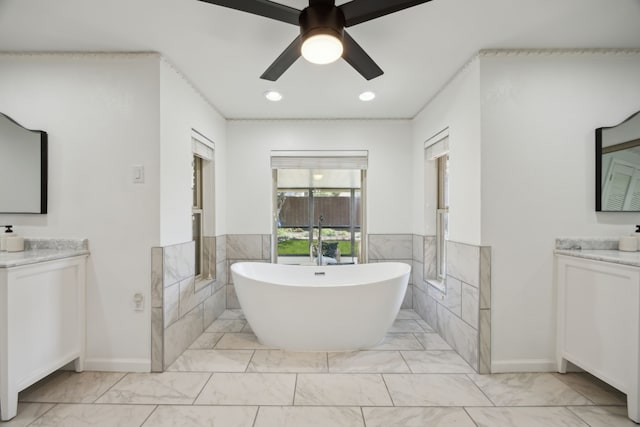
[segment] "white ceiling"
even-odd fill
[[[382,76],[368,82],[342,60],[326,66],[311,65],[301,58],[276,82],[263,81],[258,77],[299,33],[296,26],[193,0],[0,0],[0,51],[158,51],[182,72],[226,118],[413,118],[442,85],[480,49],[505,48],[640,48],[640,0],[436,0],[346,29],[386,73]],[[277,89],[285,96],[279,103],[269,102],[262,96],[267,89]],[[372,90],[378,94],[374,102],[362,103],[357,97],[363,90]],[[284,4],[301,9],[308,4],[303,0],[279,0]]]

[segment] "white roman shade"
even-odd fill
[[[214,143],[203,135],[196,131],[192,129],[192,152],[199,157],[209,161],[213,160],[214,156]]]
[[[447,128],[428,139],[425,143],[426,155],[426,159],[433,160],[446,154],[449,152],[449,132],[448,128]]]
[[[360,151],[293,151],[273,150],[271,153],[271,169],[353,169],[366,170],[368,166],[368,151],[364,150]]]

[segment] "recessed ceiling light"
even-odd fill
[[[265,94],[264,95],[267,100],[275,102],[279,101],[284,97],[279,92],[272,90],[265,92]]]
[[[369,101],[373,100],[376,96],[374,92],[370,91],[365,91],[359,95],[359,99],[362,101]]]

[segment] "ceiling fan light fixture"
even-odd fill
[[[308,61],[312,63],[322,65],[334,62],[342,56],[343,52],[343,46],[341,40],[334,36],[329,34],[315,34],[304,40],[301,49],[302,56]]]

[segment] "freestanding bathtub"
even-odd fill
[[[399,311],[406,291],[411,267],[405,263],[391,262],[353,265],[313,267],[249,262],[241,262],[232,265],[231,270],[240,305],[252,329],[262,344],[281,349],[301,351],[341,351],[361,349],[374,346],[383,340]]]

